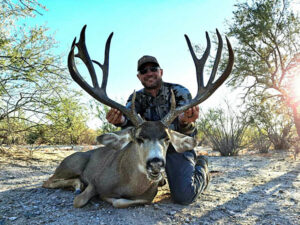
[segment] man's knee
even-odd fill
[[[171,194],[173,201],[176,203],[184,205],[188,205],[194,202],[196,199],[198,195],[198,191],[200,191],[196,188],[194,188],[190,187],[188,191],[187,188],[177,188],[177,189],[172,191]]]

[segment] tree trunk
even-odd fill
[[[300,112],[299,114],[297,108],[298,108],[296,104],[294,104],[290,107],[292,107],[293,113],[294,121],[296,128],[298,136],[298,141],[300,138]]]

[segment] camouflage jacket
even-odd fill
[[[149,93],[146,92],[144,88],[136,92],[135,108],[137,113],[141,115],[142,118],[148,121],[156,121],[160,120],[169,112],[171,105],[171,88],[175,94],[176,106],[181,106],[187,104],[191,99],[191,95],[188,89],[180,85],[163,82],[163,83],[156,97],[154,97]],[[186,125],[180,125],[177,117],[171,125],[170,128],[184,134],[194,136],[196,133],[196,131],[194,123],[190,123]],[[119,125],[123,128],[127,127],[132,125],[131,121],[126,119],[124,123]],[[126,107],[130,109],[131,105],[132,96],[131,94],[127,101]]]

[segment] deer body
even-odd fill
[[[82,180],[87,183],[95,186],[97,192],[101,198],[119,198],[123,196],[129,198],[143,195],[154,183],[154,188],[157,187],[158,181],[152,181],[147,178],[147,174],[139,168],[142,165],[138,165],[140,162],[136,143],[130,143],[125,148],[118,151],[110,149],[106,147],[99,149],[93,154],[82,175]],[[154,197],[152,195],[151,201]]]
[[[197,142],[194,138],[170,130],[163,125],[160,121],[154,122],[149,121],[144,123],[138,128],[131,127],[121,131],[105,134],[97,138],[98,141],[106,146],[86,152],[75,153],[65,158],[55,171],[54,175],[44,182],[43,187],[50,188],[61,188],[72,187],[78,192],[85,190],[74,199],[74,207],[83,207],[93,196],[98,195],[102,199],[111,203],[116,207],[127,207],[132,205],[150,203],[156,195],[159,182],[163,179],[163,176],[166,154],[169,143],[172,142],[178,152],[183,152],[196,146]],[[178,142],[179,138],[182,141]]]
[[[82,180],[89,185],[93,186],[95,190],[95,194],[98,194],[101,199],[110,201],[107,199],[117,199],[124,198],[130,200],[144,200],[144,203],[150,203],[156,195],[159,180],[155,181],[150,181],[144,171],[140,170],[138,165],[139,161],[137,158],[138,149],[135,143],[129,143],[124,149],[117,151],[106,147],[96,150],[94,154],[92,154],[90,160],[82,174]],[[78,205],[74,202],[74,207],[80,207],[83,205]],[[116,206],[119,207],[125,207],[130,205],[123,206]]]

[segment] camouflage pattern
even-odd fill
[[[140,114],[143,119],[149,121],[156,121],[160,120],[169,112],[171,105],[171,88],[175,94],[176,106],[181,106],[187,104],[191,99],[191,95],[188,89],[180,85],[163,82],[157,96],[154,98],[151,94],[146,92],[144,88],[136,92],[135,108],[137,113]],[[173,122],[170,127],[172,129],[188,135],[195,133],[195,127],[193,123],[187,125],[187,126],[183,127],[180,125],[177,117]],[[132,94],[127,101],[126,107],[129,108],[131,107]],[[128,126],[132,125],[130,121],[126,121],[123,126]]]

